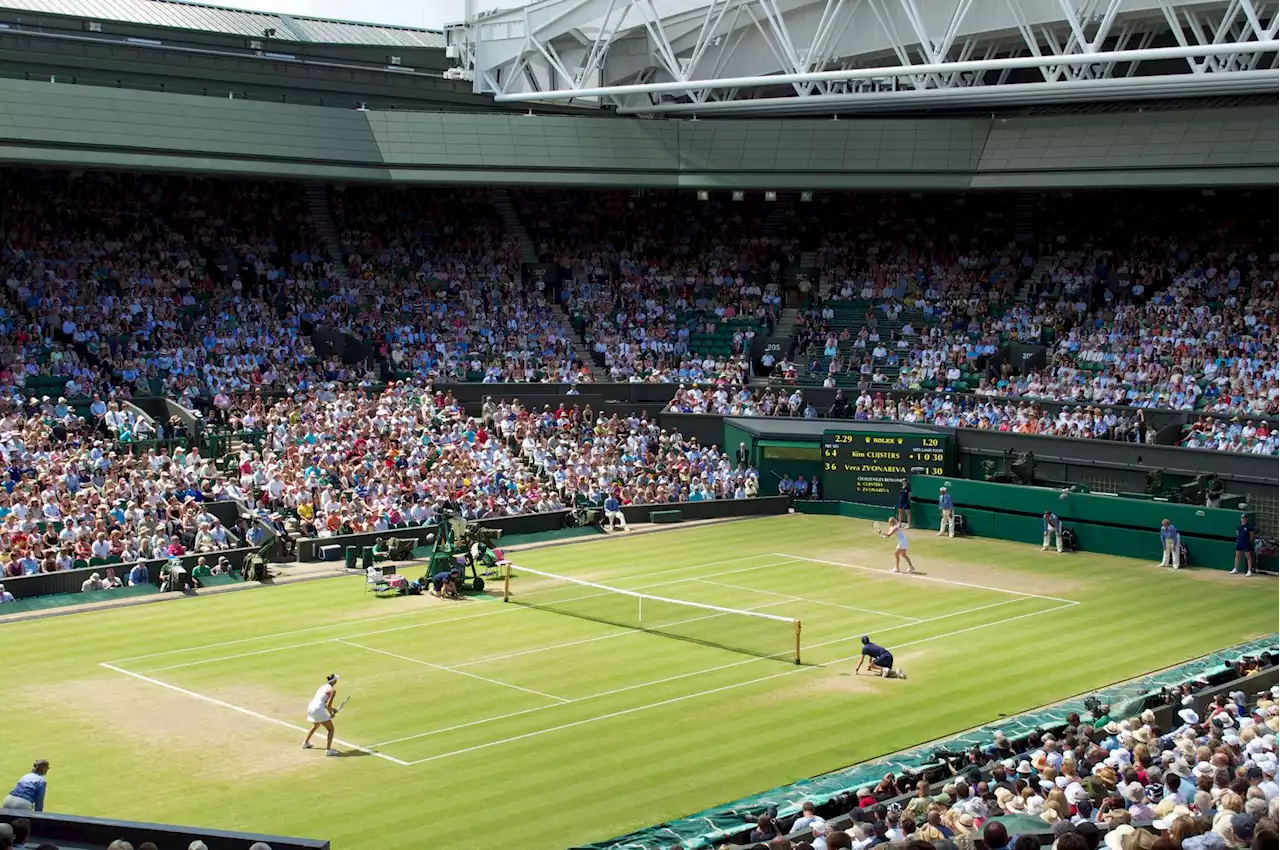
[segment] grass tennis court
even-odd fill
[[[774,615],[770,620],[693,608],[663,621],[680,624],[681,639],[621,626],[637,600],[517,571],[511,605],[492,597],[450,602],[424,597],[376,599],[353,577],[5,625],[9,731],[0,767],[16,777],[36,756],[51,759],[50,810],[330,838],[336,848],[513,846],[550,848],[597,840],[935,738],[1190,658],[1276,629],[1277,583],[1202,571],[1164,572],[1143,562],[1084,554],[1060,556],[1002,541],[934,538],[930,531],[912,532],[912,553],[923,576],[888,575],[893,547],[856,519],[796,515],[614,538],[518,553],[512,560],[529,568],[671,599]],[[336,723],[349,757],[334,759],[300,749],[306,702],[331,670],[343,674],[339,694],[352,700]],[[890,648],[909,675],[907,682],[852,675],[863,632]],[[802,620],[801,665],[792,664],[793,617]],[[574,612],[545,611],[547,602]]]

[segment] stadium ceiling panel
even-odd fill
[[[170,0],[0,0],[0,10],[81,18],[88,21],[111,21],[186,30],[260,38],[269,30],[281,41],[305,43],[401,47],[442,48],[444,44],[441,33],[413,28],[342,21],[319,18],[239,10],[199,3]]]
[[[539,0],[524,7],[483,13],[446,28],[447,53],[460,67],[451,73],[472,79],[476,93],[493,94],[498,102],[561,102],[614,107],[623,115],[803,115],[962,108],[1277,92],[1279,0]]]

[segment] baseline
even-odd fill
[[[173,691],[194,699],[206,702],[266,722],[301,732],[309,732],[307,728],[240,706],[218,699],[145,675],[124,669],[107,662],[100,662],[99,666],[117,673]],[[344,740],[335,737],[334,742],[349,748],[372,755],[400,766],[409,766],[408,762],[377,752],[370,748]]]
[[[1021,597],[1034,598],[1074,605],[1081,604],[1077,601],[1063,598],[984,585],[924,575],[899,574],[906,579],[944,584],[980,590],[1016,595]],[[847,568],[887,575],[894,574],[891,570],[870,567],[863,565],[781,553],[770,553],[775,556]]]

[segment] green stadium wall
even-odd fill
[[[1043,538],[1043,511],[1051,510],[1076,534],[1079,550],[1159,561],[1162,553],[1158,530],[1165,517],[1179,530],[1181,541],[1187,548],[1191,565],[1230,570],[1234,559],[1235,529],[1243,512],[1253,521],[1253,512],[1172,503],[1113,494],[1067,493],[1056,489],[917,475],[912,478],[912,523],[922,527],[937,527],[941,518],[937,503],[939,488],[947,486],[970,534],[1039,545]]]

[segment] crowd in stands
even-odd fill
[[[1059,733],[1036,733],[1028,740],[1011,741],[999,732],[987,748],[976,747],[952,767],[953,778],[939,788],[921,778],[904,798],[903,782],[891,773],[878,784],[822,806],[805,803],[799,815],[780,820],[772,810],[761,815],[749,837],[751,850],[906,848],[910,850],[970,850],[979,844],[989,850],[1040,850],[1039,831],[1051,832],[1053,850],[1276,850],[1280,788],[1277,781],[1278,686],[1253,696],[1240,691],[1217,697],[1201,715],[1193,707],[1190,685],[1178,693],[1173,728],[1161,728],[1152,709],[1128,718],[1112,717],[1107,706],[1085,717],[1072,713]]]
[[[1276,455],[1277,367],[1273,206],[1240,195],[1045,195],[1036,214],[1040,244],[1015,242],[1012,200],[1005,196],[820,196],[812,205],[719,200],[678,193],[517,191],[511,197],[540,260],[555,271],[524,284],[521,247],[486,193],[351,186],[328,194],[339,245],[324,245],[298,186],[158,176],[4,170],[0,179],[0,452],[9,473],[0,501],[0,555],[8,576],[102,558],[121,559],[227,548],[250,531],[223,528],[199,507],[203,500],[229,498],[288,512],[302,535],[380,528],[425,516],[439,499],[463,493],[464,510],[474,518],[556,508],[615,491],[622,502],[751,495],[756,481],[717,451],[659,431],[654,422],[571,409],[530,411],[511,403],[473,420],[451,398],[422,390],[425,381],[586,383],[593,370],[575,354],[578,340],[611,380],[680,383],[670,411],[884,420],[1088,438],[1148,441],[1153,434],[1140,407],[1197,412],[1180,442],[1194,448]],[[778,362],[776,379],[844,386],[849,394],[823,410],[806,399],[804,385],[748,389],[751,344],[781,319],[784,286],[803,254],[814,258],[821,280],[801,288],[795,359]],[[212,429],[266,433],[227,466],[192,449],[125,450],[121,443],[173,436],[173,426],[139,415],[129,399],[159,393],[205,413]],[[1045,345],[1044,365],[1025,373],[995,359],[1006,342]],[[316,328],[332,329],[369,356],[352,364],[312,340]]]
[[[711,388],[691,386],[679,388],[666,408],[669,412],[715,414],[734,416],[768,416],[841,419],[869,422],[898,422],[1030,434],[1144,443],[1154,436],[1142,410],[1104,408],[1087,405],[1062,405],[1056,411],[1031,402],[944,393],[896,394],[867,389],[853,390],[848,394],[838,388],[831,404],[819,407],[805,397],[805,388],[790,386]]]
[[[229,498],[289,517],[284,524],[306,538],[388,530],[400,525],[431,522],[439,505],[453,502],[468,520],[602,504],[612,494],[624,504],[744,497],[756,493],[755,472],[732,464],[716,446],[703,447],[642,417],[604,417],[573,404],[533,411],[517,402],[486,403],[481,417],[470,416],[452,396],[419,383],[400,381],[377,393],[337,385],[286,398],[250,400],[244,408],[228,411],[228,427],[237,433],[257,435],[231,459],[223,490]]]
[[[529,412],[503,403],[496,408],[492,418],[501,434],[516,443],[523,458],[543,477],[551,480],[565,503],[600,505],[611,494],[623,505],[752,498],[759,492],[758,473],[744,462],[735,461],[714,445],[705,447],[676,433],[669,433],[643,415],[613,416],[594,415],[589,407]]]
[[[103,563],[122,563],[233,548],[248,535],[242,523],[230,529],[203,507],[203,502],[226,497],[226,489],[212,460],[201,456],[198,451],[175,448],[171,455],[154,448],[130,453],[80,418],[53,419],[23,409],[0,399],[0,455],[7,473],[0,495],[0,569],[7,578]]]
[[[441,380],[464,380],[569,383],[592,381],[590,367],[578,359],[573,348],[573,332],[554,303],[555,292],[522,283],[520,243],[506,235],[503,221],[483,191],[388,189],[352,186],[330,194],[346,257],[347,284],[330,300],[331,310],[321,317],[326,323],[378,342],[379,353],[392,362],[394,370]]]
[[[1043,201],[1044,240],[1036,259],[996,237],[1009,232],[996,225],[985,232],[909,242],[900,233],[881,238],[870,225],[839,256],[842,268],[824,267],[830,292],[800,316],[795,356],[823,385],[966,392],[1011,399],[1069,401],[1095,408],[1146,407],[1257,417],[1275,415],[1278,403],[1275,288],[1277,256],[1270,246],[1275,214],[1260,207],[1258,219],[1241,214],[1239,199],[1176,195],[1175,199],[1094,194],[1083,196],[1047,196]],[[1011,363],[991,360],[1007,342],[1046,346],[1045,364],[1022,373]],[[1189,444],[1223,449],[1268,452],[1266,439],[1233,441],[1225,425],[1209,439],[1189,435]],[[940,233],[959,228],[957,209],[939,208]],[[775,377],[794,380],[800,369],[786,359],[774,368]],[[999,215],[992,211],[973,219],[999,225]]]
[[[774,327],[781,308],[780,288],[787,263],[795,258],[796,240],[764,234],[763,221],[768,207],[761,202],[701,201],[686,193],[637,194],[610,192],[517,192],[517,199],[527,211],[526,226],[543,262],[555,266],[559,296],[591,350],[612,380],[662,382],[742,382],[751,374],[747,354],[753,337]]]

